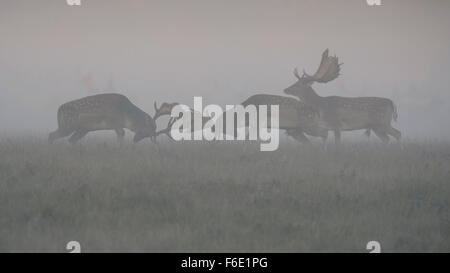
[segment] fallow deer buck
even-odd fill
[[[134,140],[135,143],[147,137],[154,141],[159,134],[169,134],[170,127],[156,133],[156,124],[153,118],[133,104],[126,96],[120,94],[111,93],[107,94],[102,94],[86,97],[66,103],[60,106],[57,113],[58,129],[49,135],[49,143],[53,143],[57,139],[66,137],[70,135],[69,142],[75,143],[85,136],[88,132],[102,130],[115,130],[120,142],[122,142],[125,134],[124,128],[131,130],[135,133]]]
[[[322,83],[326,83],[335,79],[339,76],[341,64],[336,56],[328,56],[328,48],[322,55],[322,59],[319,67],[316,73],[312,76],[305,73],[300,77],[296,68],[293,75],[298,79],[296,83],[284,90],[286,94],[292,95],[297,97],[302,101],[312,106],[318,110],[320,114],[320,122],[322,127],[334,131],[336,144],[340,142],[341,131],[345,131],[366,129],[369,133],[371,129],[385,144],[389,141],[389,135],[400,141],[401,136],[401,132],[391,126],[392,120],[397,120],[397,112],[396,107],[390,99],[377,97],[343,97],[337,96],[321,97],[312,89],[311,85],[315,82]]]

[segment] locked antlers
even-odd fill
[[[174,140],[171,135],[170,133],[173,125],[178,118],[174,118],[172,116],[169,120],[166,128],[157,132],[156,133],[156,137],[162,134],[166,134],[170,139]]]

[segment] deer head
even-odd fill
[[[329,56],[329,51],[327,48],[323,53],[321,62],[318,69],[314,75],[310,75],[305,72],[304,71],[302,76],[299,76],[297,68],[296,67],[294,71],[294,75],[297,79],[297,82],[291,86],[285,89],[284,92],[287,94],[296,96],[303,100],[308,100],[304,98],[313,92],[315,93],[311,86],[314,82],[322,83],[326,83],[331,81],[337,78],[340,74],[340,66],[343,64],[339,64],[338,57],[334,56]]]
[[[148,130],[144,131],[140,131],[136,132],[134,139],[135,143],[147,137],[150,137],[151,141],[156,143],[156,139],[159,135],[166,134],[169,138],[173,140],[172,135],[171,137],[170,132],[172,128],[172,126],[178,118],[172,118],[172,116],[169,120],[166,128],[159,131],[156,131],[156,124],[154,120],[150,116],[150,120],[148,120],[149,125]]]
[[[166,128],[157,132],[156,133],[155,137],[156,137],[162,134],[166,134],[170,139],[174,140],[171,135],[170,133],[172,128],[172,126],[178,118],[174,118],[172,116],[169,120]]]
[[[155,120],[161,116],[168,115],[170,115],[172,110],[175,106],[179,104],[180,103],[165,103],[167,102],[162,103],[160,107],[158,109],[156,101],[155,103],[154,101],[154,105],[155,113],[154,120]]]
[[[156,125],[155,121],[151,116],[147,115],[145,115],[145,117],[142,122],[139,123],[140,127],[136,129],[135,134],[133,141],[136,143],[147,137],[150,137],[153,142],[156,136],[157,136],[156,129]]]

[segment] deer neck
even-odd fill
[[[310,86],[309,88],[307,88],[301,92],[298,93],[297,96],[300,100],[308,104],[318,107],[320,107],[321,104],[323,100],[323,97],[319,96]]]
[[[136,107],[134,107],[128,113],[128,114],[125,119],[125,125],[124,127],[134,132],[140,131],[145,125],[146,123],[146,119],[148,118],[148,114]]]
[[[138,125],[140,125],[136,118],[136,116],[132,115],[131,115],[127,117],[126,116],[125,121],[124,128],[126,128],[134,132],[137,132],[141,126]]]

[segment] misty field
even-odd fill
[[[116,142],[89,138],[74,147],[63,141],[51,146],[42,138],[23,137],[19,138],[1,138],[0,143],[0,252],[66,252],[66,243],[73,240],[80,242],[83,252],[278,252],[367,252],[366,243],[372,240],[380,241],[383,252],[450,252],[450,143],[404,142],[404,147],[394,144],[384,146],[373,140],[370,144],[345,142],[339,150],[317,146],[304,146],[284,141],[276,152],[260,152],[257,143],[186,143],[164,142],[156,146],[148,141],[135,145],[128,143],[121,147]]]

